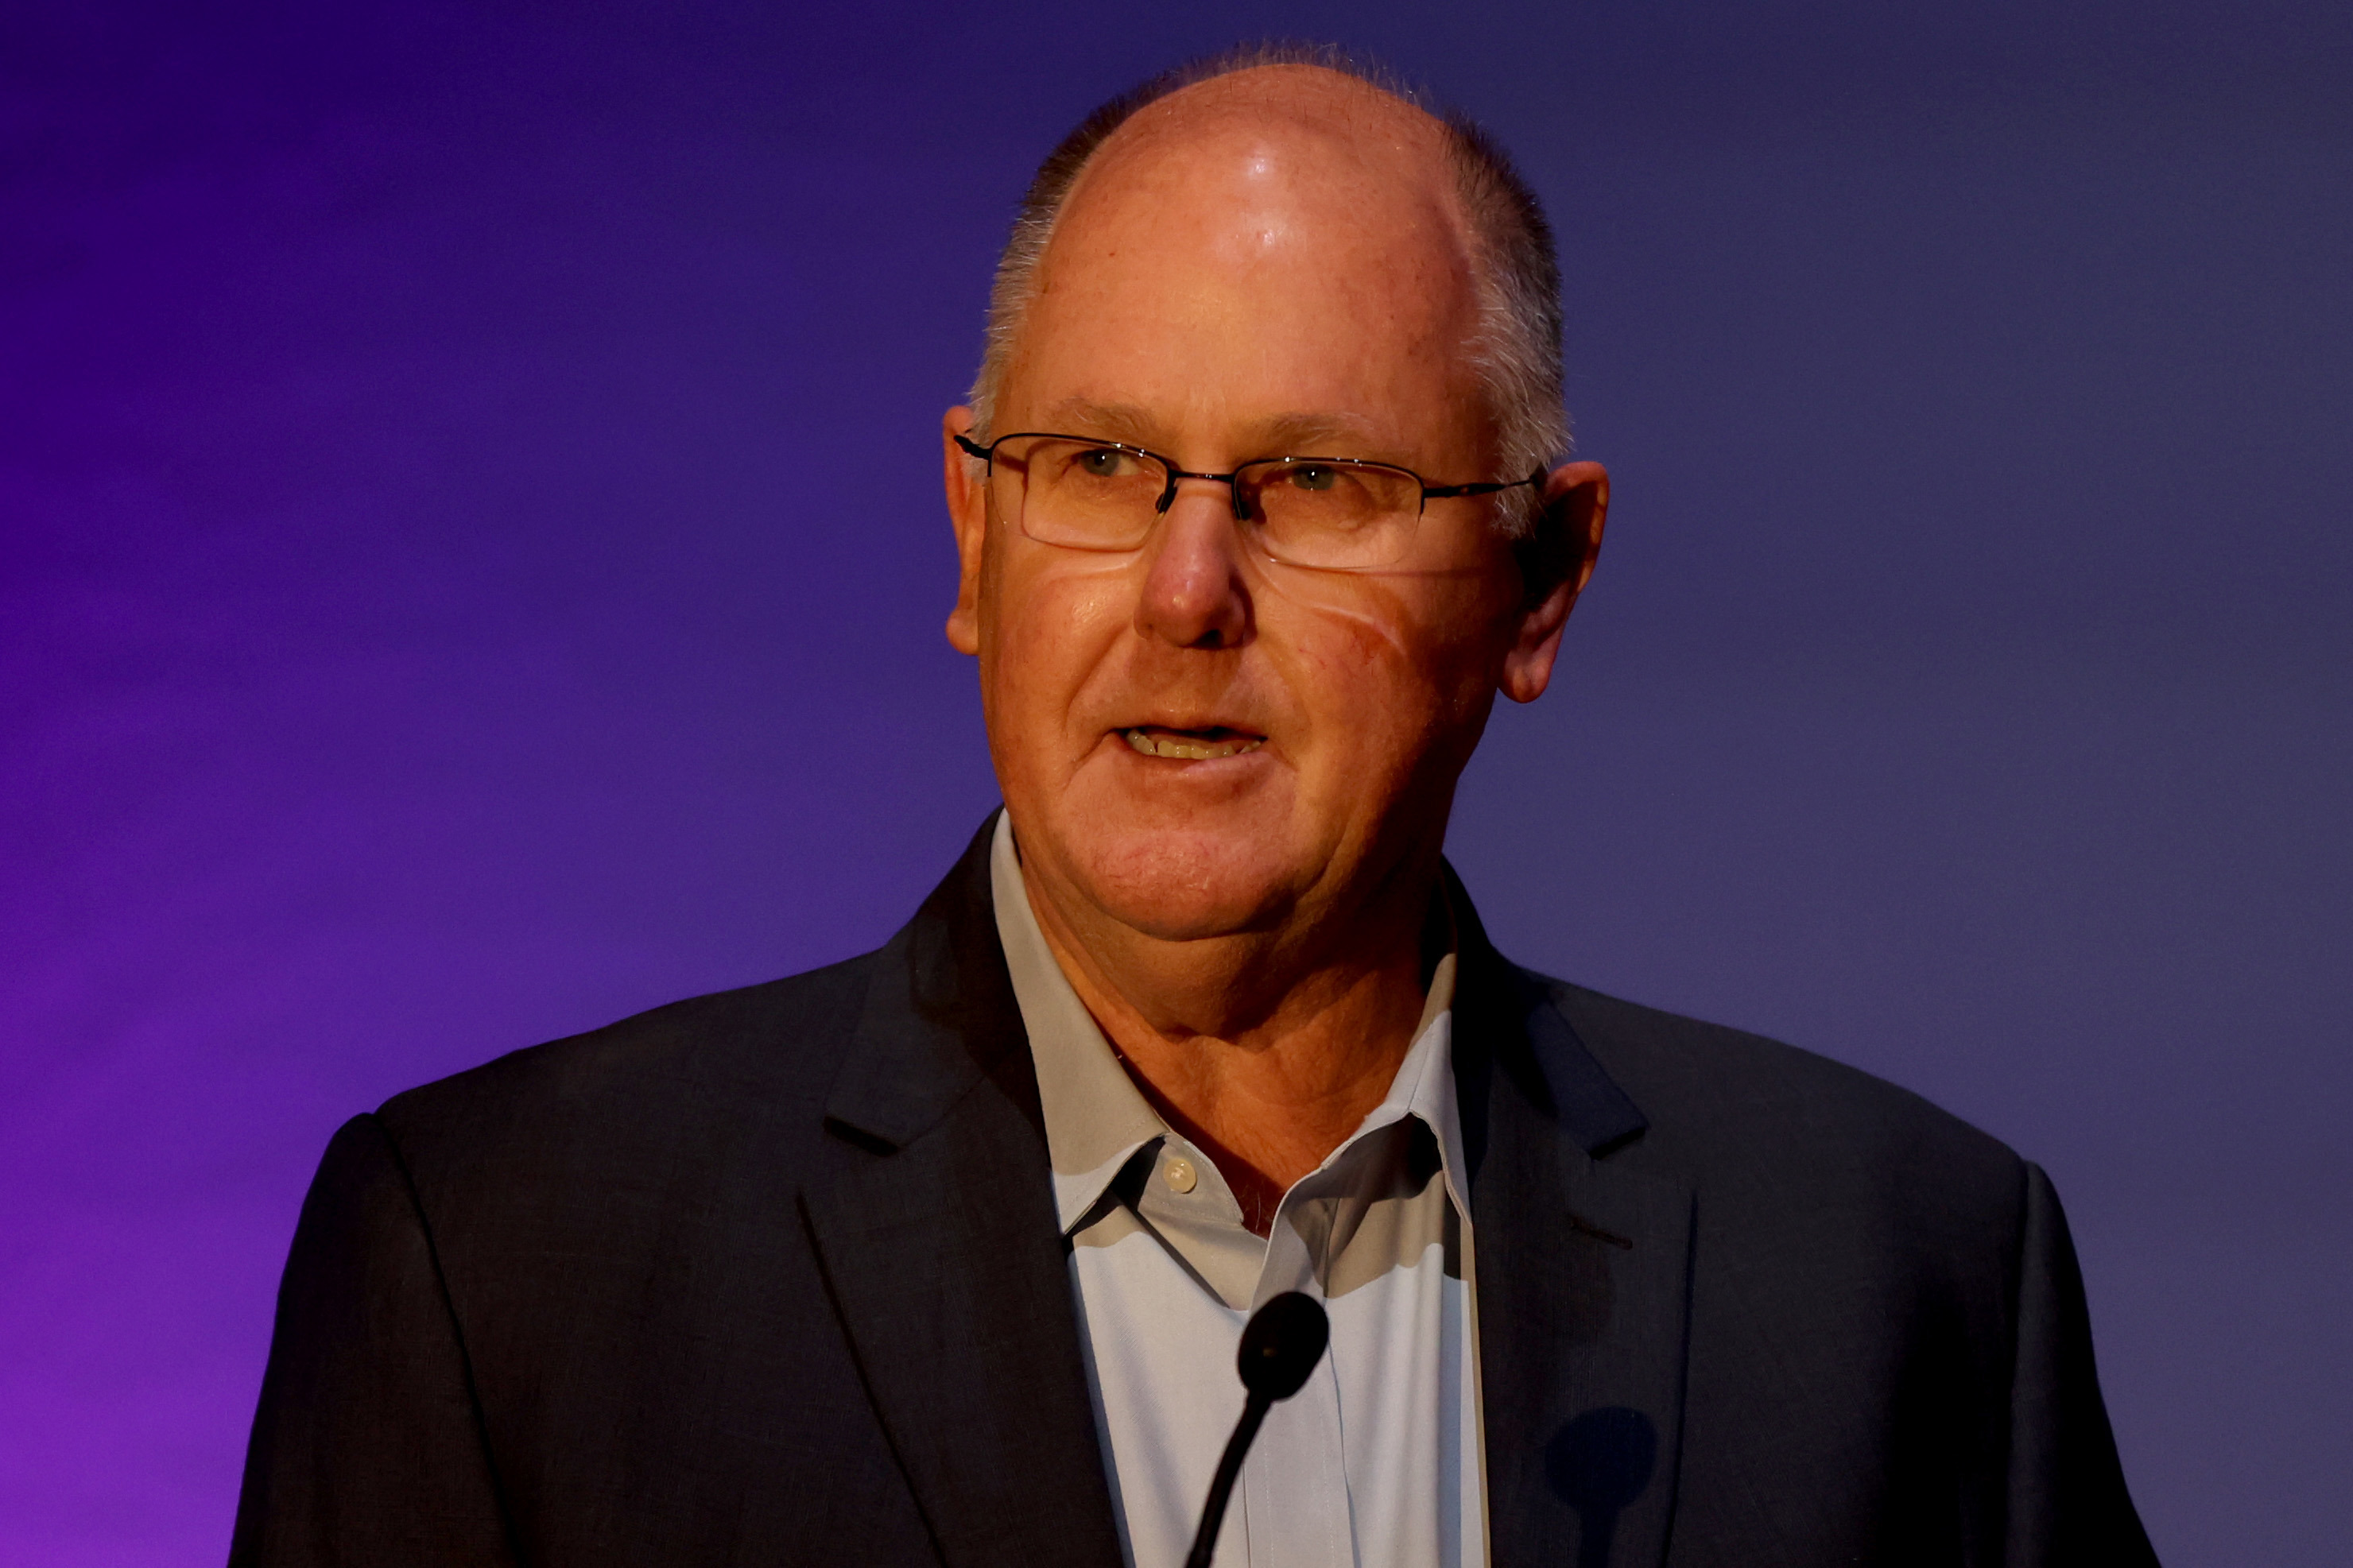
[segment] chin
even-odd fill
[[[1195,827],[1167,830],[1134,829],[1072,847],[1074,867],[1092,899],[1105,914],[1143,933],[1165,941],[1202,940],[1262,929],[1280,921],[1297,900],[1303,879],[1289,857],[1270,853],[1267,839],[1243,831],[1219,832]]]

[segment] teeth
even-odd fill
[[[1245,741],[1210,742],[1177,736],[1155,739],[1139,728],[1124,731],[1124,737],[1132,749],[1145,755],[1181,760],[1208,760],[1240,754],[1256,750],[1264,743],[1262,738]]]

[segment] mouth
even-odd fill
[[[1264,744],[1265,736],[1220,725],[1186,729],[1145,724],[1119,731],[1131,749],[1145,756],[1188,761],[1205,761],[1239,755],[1256,750]]]

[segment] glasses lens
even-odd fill
[[[996,462],[999,510],[1016,519],[1023,532],[1042,542],[1081,550],[1124,550],[1138,547],[1157,520],[1156,505],[1168,482],[1165,466],[1148,455],[1116,445],[1046,437],[1015,438],[1000,447]]]
[[[1339,460],[1284,460],[1248,466],[1239,476],[1247,507],[1258,522],[1264,547],[1272,558],[1296,564],[1331,569],[1361,569],[1390,565],[1402,559],[1419,520],[1421,494],[1419,480],[1400,469]]]

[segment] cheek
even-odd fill
[[[1493,620],[1475,583],[1449,577],[1390,580],[1366,576],[1348,580],[1346,596],[1288,595],[1300,686],[1310,694],[1332,753],[1363,759],[1362,765],[1399,764],[1429,749],[1449,731],[1483,714],[1496,679]]]
[[[1049,559],[1020,550],[994,551],[985,576],[981,605],[981,662],[985,700],[994,714],[1018,717],[1025,726],[1055,724],[1133,616],[1134,587],[1122,563],[1064,552]]]

